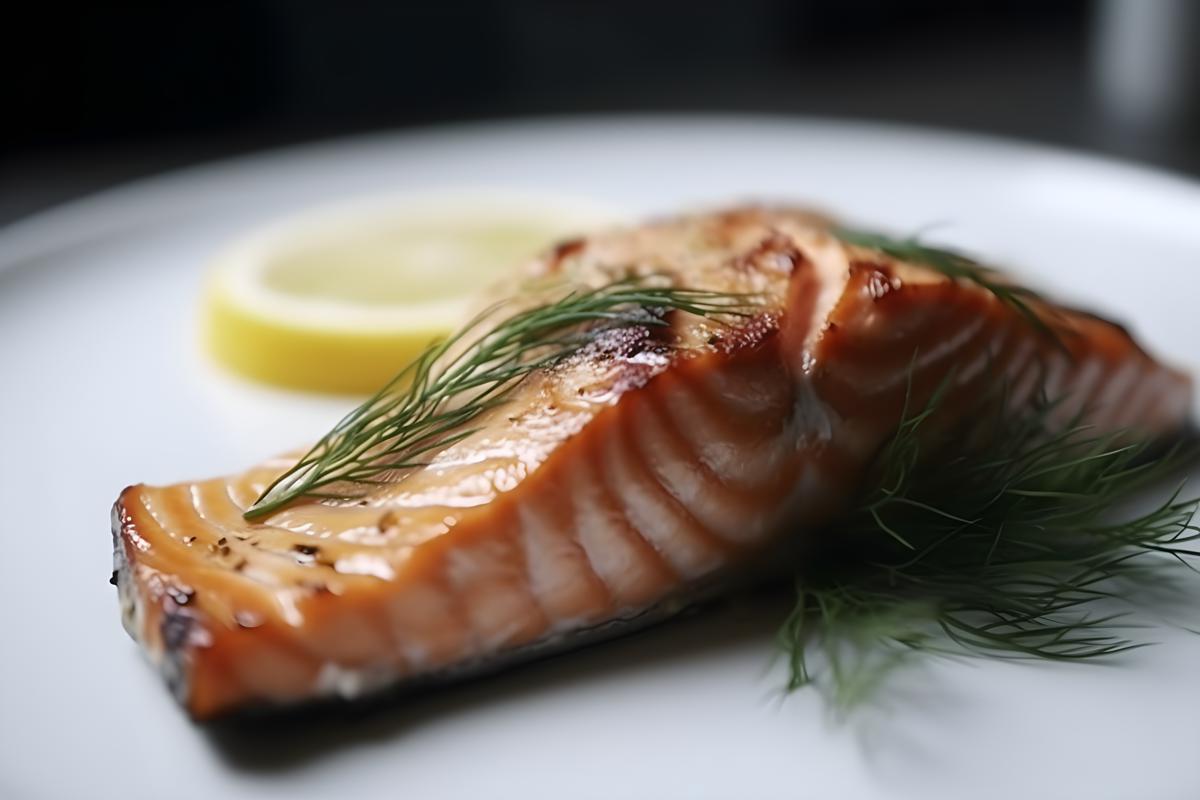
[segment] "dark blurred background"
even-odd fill
[[[0,224],[50,205],[142,175],[227,155],[361,131],[511,116],[622,111],[731,111],[821,115],[926,124],[1030,139],[1103,152],[1200,176],[1200,59],[1200,3],[1193,0],[798,0],[630,0],[385,1],[245,0],[236,3],[44,4],[9,14],[0,59],[4,77],[4,123],[0,128]]]

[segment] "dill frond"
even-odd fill
[[[652,276],[618,280],[602,287],[575,291],[497,321],[498,306],[483,312],[451,337],[435,342],[374,396],[346,416],[290,469],[275,480],[243,515],[249,520],[261,519],[298,500],[345,500],[357,498],[393,473],[421,465],[427,456],[472,434],[469,424],[486,411],[505,402],[522,379],[581,350],[605,332],[621,328],[651,328],[667,326],[666,311],[681,311],[707,317],[728,318],[749,315],[757,302],[752,296],[656,285]]]
[[[979,655],[1002,658],[1078,661],[1111,656],[1140,646],[1125,612],[1109,610],[1139,590],[1158,586],[1172,568],[1193,568],[1200,558],[1200,530],[1193,522],[1200,499],[1183,497],[1182,486],[1147,511],[1129,512],[1145,489],[1174,476],[1196,453],[1135,441],[1123,433],[1098,434],[1078,420],[1062,429],[1051,422],[1058,403],[1043,400],[1025,412],[1007,409],[1004,402],[991,402],[987,439],[964,452],[943,450],[926,459],[921,428],[941,399],[936,393],[928,407],[907,413],[877,462],[873,487],[861,495],[852,512],[828,534],[838,542],[835,552],[805,568],[796,578],[797,604],[779,632],[779,641],[788,658],[790,690],[817,682],[829,688],[836,706],[850,707],[867,697],[893,669],[917,655]],[[825,670],[817,671],[809,661],[818,651]]]

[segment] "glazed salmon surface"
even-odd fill
[[[1100,430],[1132,429],[1147,437],[1167,436],[1185,424],[1192,397],[1188,378],[1153,361],[1118,325],[1055,306],[1047,314],[1065,347],[1058,346],[1010,305],[976,284],[840,242],[821,218],[801,211],[750,208],[665,221],[559,245],[528,271],[597,286],[631,273],[664,274],[680,287],[755,293],[766,299],[754,316],[728,323],[675,311],[668,333],[629,329],[611,332],[565,362],[527,377],[507,402],[471,424],[476,431],[358,501],[301,502],[251,524],[242,514],[295,458],[272,460],[237,476],[163,487],[130,486],[114,507],[115,562],[125,621],[191,714],[204,719],[250,706],[288,704],[323,696],[350,696],[419,678],[463,671],[566,645],[621,622],[660,617],[729,577],[752,571],[773,547],[813,534],[838,516],[861,488],[874,456],[898,427],[906,399],[920,403],[945,381],[949,388],[937,415],[948,426],[960,421],[989,381],[1005,378],[1013,404],[1027,403],[1038,386]]]

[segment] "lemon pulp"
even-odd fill
[[[203,328],[209,351],[222,364],[245,377],[283,387],[339,393],[365,393],[377,390],[435,339],[452,331],[465,320],[472,295],[510,273],[516,265],[561,237],[581,233],[612,219],[611,214],[574,201],[474,195],[470,196],[433,196],[401,202],[391,201],[310,214],[280,223],[237,243],[217,259],[212,268],[204,301]]]

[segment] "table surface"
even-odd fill
[[[1165,131],[1124,126],[1102,111],[1094,85],[1092,55],[1085,29],[1036,31],[986,31],[949,37],[933,28],[927,33],[871,39],[868,52],[843,52],[841,48],[824,48],[805,60],[768,69],[733,65],[693,82],[649,71],[637,81],[616,78],[563,88],[550,82],[496,92],[484,99],[449,99],[446,109],[395,109],[373,118],[297,118],[235,126],[204,134],[70,149],[27,149],[14,153],[0,152],[0,226],[54,205],[148,175],[223,158],[344,135],[435,124],[519,116],[619,112],[750,112],[895,122],[1022,139],[1111,156],[1200,178],[1200,120]]]

